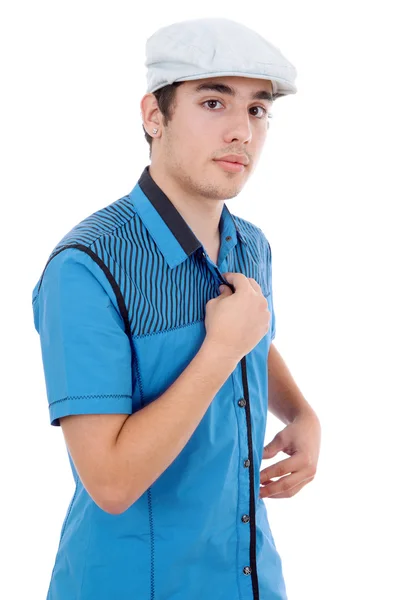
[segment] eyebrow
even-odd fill
[[[202,91],[215,91],[220,93],[229,95],[235,97],[237,94],[235,89],[225,84],[219,83],[203,83],[195,87],[194,92],[198,93]],[[260,90],[253,93],[251,99],[267,100],[272,101],[275,99],[272,93],[265,90]]]

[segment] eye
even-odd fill
[[[249,110],[257,109],[261,109],[262,111],[260,118],[268,117],[272,116],[263,106],[259,105],[260,106],[254,106]],[[202,105],[208,105],[212,103],[217,103],[221,104],[222,103],[218,100],[208,100],[204,102],[203,101]],[[205,106],[206,109],[212,111],[214,110],[214,108],[210,108],[209,106]],[[253,115],[256,116],[258,115]]]
[[[220,103],[221,105],[221,102],[217,100],[208,100],[202,103],[202,105],[203,105],[211,103]],[[213,110],[212,108],[206,107],[207,110]]]
[[[250,110],[259,108],[263,110],[261,118],[265,118],[263,117],[268,116],[267,110],[262,106],[254,106],[250,108],[252,109]]]

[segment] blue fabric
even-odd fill
[[[220,221],[221,246],[217,265],[208,257],[205,249],[152,179],[147,167],[131,193],[84,219],[65,236],[53,250],[32,295],[34,323],[40,339],[51,425],[60,426],[59,417],[74,414],[113,413],[132,414],[157,398],[168,389],[195,356],[205,337],[204,314],[207,301],[218,295],[223,272],[240,272],[257,280],[267,298],[272,316],[270,329],[253,350],[240,362],[213,399],[206,413],[183,450],[148,490],[121,515],[106,513],[89,497],[68,454],[76,486],[61,529],[60,540],[46,600],[227,600],[283,600],[287,599],[281,561],[269,524],[265,502],[258,498],[268,403],[267,356],[275,331],[275,314],[273,306],[271,249],[263,232],[253,224],[230,213],[225,204]],[[250,430],[245,411],[250,410]]]
[[[51,422],[54,426],[59,424],[59,417],[72,414],[121,413],[131,414],[132,410],[131,354],[129,340],[125,333],[123,321],[113,301],[112,289],[100,267],[86,253],[70,247],[56,255],[50,262],[45,272],[40,293],[35,300],[35,311],[40,338]]]

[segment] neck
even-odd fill
[[[207,197],[198,193],[193,193],[192,187],[186,188],[182,186],[182,182],[174,178],[160,165],[152,162],[149,168],[149,172],[154,181],[163,191],[190,227],[196,236],[206,248],[215,248],[219,246],[220,241],[219,224],[224,203],[224,201]]]

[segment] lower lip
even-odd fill
[[[245,167],[243,164],[230,162],[222,160],[218,160],[214,161],[216,162],[225,170],[231,172],[239,172],[243,171]]]

